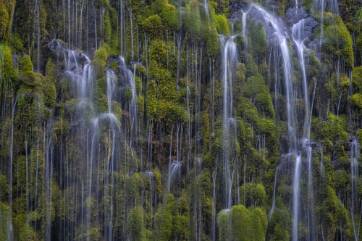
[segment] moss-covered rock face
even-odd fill
[[[353,67],[354,63],[354,56],[352,38],[350,33],[346,26],[341,18],[337,16],[327,15],[326,20],[326,24],[324,32],[324,36],[323,47],[325,48],[325,52],[327,53],[336,60],[342,61],[349,67]]]
[[[0,241],[56,241],[60,240],[95,241],[171,241],[306,241],[346,241],[362,239],[358,235],[362,193],[362,178],[357,175],[361,160],[359,151],[362,140],[362,7],[355,0],[326,1],[323,16],[317,1],[205,0],[79,0],[65,1],[43,0],[0,0]],[[297,238],[293,231],[296,157],[299,153],[301,157],[300,195]],[[263,11],[250,10],[243,21],[241,11],[246,12],[252,3],[259,5],[274,16],[272,22]],[[224,50],[221,39],[235,42],[235,49]],[[292,33],[292,28],[302,17],[306,20],[300,31]],[[290,60],[290,83],[286,82],[284,69],[289,65],[282,60]],[[299,39],[304,45],[303,64],[297,51]],[[290,134],[296,131],[296,148],[290,149]],[[235,63],[225,67],[225,58],[232,58],[235,53]],[[286,43],[280,47],[278,35],[285,35]],[[295,116],[295,125],[287,120]],[[224,97],[226,83],[230,88]],[[288,113],[287,108],[296,107]]]

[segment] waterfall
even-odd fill
[[[82,53],[70,49],[65,51],[65,57],[64,55],[65,63],[65,73],[68,75],[75,86],[76,91],[76,95],[79,99],[79,103],[81,107],[83,106],[92,106],[91,97],[94,78],[94,71],[89,57]]]
[[[116,76],[113,70],[109,69],[107,69],[106,72],[107,90],[107,96],[108,112],[111,113],[112,111],[112,98],[115,88],[115,86]]]
[[[351,182],[352,186],[351,197],[351,215],[353,231],[354,240],[357,241],[359,240],[360,232],[360,214],[358,213],[356,218],[356,211],[359,211],[360,207],[359,197],[358,194],[358,190],[359,166],[360,148],[357,138],[353,138],[351,142],[350,154],[351,170]]]
[[[254,10],[259,13],[266,27],[270,26],[272,29],[272,33],[275,38],[276,45],[278,45],[282,55],[283,63],[283,67],[285,87],[286,96],[287,116],[288,133],[289,141],[289,148],[290,152],[295,154],[297,147],[297,137],[296,132],[297,126],[295,114],[295,100],[293,82],[292,78],[292,74],[291,55],[289,50],[286,31],[283,30],[279,20],[260,6],[255,4],[251,4],[249,12]]]
[[[12,215],[13,199],[13,166],[14,146],[14,129],[15,113],[17,102],[17,97],[16,97],[13,104],[12,103],[11,116],[11,124],[10,133],[9,154],[9,162],[8,171],[9,175],[8,186],[9,190],[8,191],[9,193],[8,198],[9,204],[9,208],[7,220],[7,241],[12,241],[14,240],[13,219]]]
[[[120,56],[119,59],[119,67],[122,73],[123,78],[127,83],[130,89],[131,93],[131,99],[129,103],[129,107],[128,108],[130,121],[131,133],[133,137],[136,135],[137,131],[137,99],[136,86],[133,74],[131,70],[127,68],[126,62],[122,56]]]
[[[181,166],[182,166],[180,161],[174,160],[175,161],[170,161],[168,169],[167,182],[167,191],[170,192],[171,190],[171,185],[174,180],[175,177],[180,174],[180,170]]]
[[[36,46],[36,69],[39,73],[40,71],[40,60],[41,56],[40,45],[41,34],[40,29],[40,8],[41,10],[40,4],[41,6],[40,0],[35,0],[34,5],[34,13],[35,17],[34,24],[34,31]]]
[[[313,185],[313,179],[312,156],[312,147],[310,139],[311,119],[311,113],[309,99],[308,88],[308,84],[305,64],[304,55],[306,47],[305,48],[304,42],[306,37],[304,32],[305,24],[306,19],[302,19],[292,26],[292,37],[296,47],[298,55],[298,58],[302,74],[302,80],[304,98],[304,121],[303,130],[302,147],[306,155],[307,166],[308,174],[308,190],[307,188],[308,196],[308,200],[307,204],[308,208],[308,223],[310,239],[314,241],[314,201],[313,192],[314,194]]]
[[[266,28],[268,28],[280,50],[283,62],[284,84],[286,99],[287,118],[288,132],[289,154],[288,156],[294,160],[294,169],[292,187],[293,185],[292,206],[292,241],[299,241],[299,230],[300,192],[300,184],[302,165],[302,158],[301,151],[298,147],[297,127],[296,110],[295,105],[296,97],[294,93],[295,92],[292,76],[292,70],[291,55],[288,44],[288,36],[287,31],[283,29],[283,25],[281,24],[279,19],[275,17],[257,4],[251,4],[251,9],[248,11],[256,11],[261,17]],[[302,71],[305,109],[304,132],[303,139],[309,139],[310,125],[310,121],[308,91],[305,67],[304,58],[304,35],[303,37],[304,20],[302,20],[292,27],[292,37],[298,51],[298,57]],[[309,173],[309,182],[311,182],[312,173],[311,162],[311,150],[308,146],[308,163],[310,163]],[[273,197],[273,205],[270,214],[272,214],[275,207],[275,197]],[[296,7],[298,3],[296,0]]]
[[[309,108],[310,108],[308,92],[308,87],[306,71],[304,56],[305,49],[304,42],[304,27],[305,19],[303,19],[298,22],[292,26],[292,37],[296,47],[297,48],[298,58],[302,74],[304,99],[304,106],[305,110],[304,117],[304,126],[303,137],[307,139],[309,139],[310,133],[310,118],[311,120],[310,112]]]
[[[51,241],[51,223],[52,201],[52,187],[51,185],[53,173],[53,153],[52,130],[52,122],[50,119],[47,124],[44,127],[44,131],[43,129],[44,135],[43,142],[45,153],[44,159],[45,161],[45,171],[46,205],[46,217],[45,236],[45,240],[47,241]]]
[[[300,203],[299,205],[300,199],[300,185],[301,165],[301,156],[298,154],[296,157],[295,164],[295,168],[293,180],[293,211],[292,230],[292,240],[294,241],[298,241],[298,231],[299,219],[299,215]]]
[[[248,42],[247,33],[247,20],[248,10],[246,11],[242,11],[242,35],[244,43],[245,49],[247,49]]]
[[[234,39],[235,35],[227,38],[222,36],[221,38],[222,50],[222,75],[223,97],[223,173],[224,177],[225,193],[225,199],[224,208],[230,208],[232,204],[232,180],[231,169],[230,165],[232,160],[231,146],[232,142],[231,143],[232,134],[230,130],[232,124],[233,116],[233,97],[232,93],[233,87],[233,75],[235,69],[235,65],[237,60],[237,48]]]
[[[212,213],[211,230],[211,239],[212,241],[216,241],[216,176],[217,172],[215,170],[212,174],[212,181],[213,185],[212,192]]]
[[[269,218],[270,220],[275,210],[276,202],[276,194],[277,184],[277,180],[279,172],[279,167],[277,167],[274,175],[273,193],[272,200],[272,204],[271,208],[269,212]]]
[[[203,0],[203,5],[206,16],[209,17],[209,9],[208,0]]]

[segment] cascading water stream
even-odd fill
[[[304,55],[306,47],[305,48],[304,42],[306,37],[304,32],[305,24],[306,19],[302,19],[292,26],[292,37],[296,47],[298,55],[298,58],[302,74],[302,82],[304,97],[304,121],[302,143],[302,147],[304,151],[306,156],[306,160],[308,167],[308,200],[307,204],[308,208],[308,224],[310,240],[314,240],[314,204],[313,192],[314,194],[313,186],[312,153],[312,147],[310,138],[311,122],[311,115],[308,90],[308,84],[305,63]]]
[[[170,192],[172,183],[176,177],[177,176],[179,175],[180,169],[182,165],[180,161],[174,160],[175,161],[170,161],[168,169],[167,186],[167,191]]]
[[[291,153],[296,153],[297,147],[297,138],[296,131],[297,127],[295,113],[295,100],[293,83],[292,78],[292,74],[291,55],[289,50],[286,31],[282,31],[282,26],[279,22],[279,20],[260,6],[255,4],[251,4],[249,12],[253,10],[260,14],[264,24],[272,28],[272,33],[275,38],[275,43],[278,44],[280,50],[282,55],[283,63],[283,69],[286,95],[287,115],[288,134],[289,140],[289,149]]]
[[[270,30],[275,42],[279,48],[283,62],[284,84],[286,100],[288,135],[289,153],[290,158],[294,159],[294,172],[292,186],[293,184],[292,219],[292,241],[298,241],[299,239],[298,235],[300,200],[300,189],[301,167],[302,162],[301,153],[297,146],[297,127],[295,103],[295,98],[292,74],[291,56],[288,44],[288,35],[278,19],[257,4],[251,4],[249,12],[254,11],[259,14],[266,28],[271,28]],[[304,63],[303,50],[304,52],[303,41],[299,39],[295,39],[297,46],[299,54],[303,60],[301,63],[304,74],[303,79],[306,80]],[[299,23],[294,30],[297,38],[298,36],[298,30],[303,23]],[[257,20],[260,21],[259,17]]]
[[[203,0],[203,5],[206,16],[209,17],[209,9],[208,0]]]
[[[232,180],[231,169],[230,165],[232,160],[231,151],[231,131],[230,131],[232,123],[233,101],[232,89],[233,83],[233,74],[235,66],[237,59],[237,48],[234,39],[235,35],[227,38],[223,36],[221,37],[222,53],[222,74],[223,96],[223,173],[224,177],[225,193],[225,199],[224,208],[230,208],[232,204],[232,196],[231,198],[232,190]]]
[[[248,12],[249,10],[245,11],[242,11],[242,35],[244,43],[244,48],[247,49],[248,42],[247,31],[247,18]]]
[[[10,133],[9,154],[9,169],[8,167],[9,177],[8,183],[9,189],[9,193],[8,197],[9,205],[9,210],[7,218],[7,241],[12,241],[14,240],[13,219],[12,215],[13,199],[13,166],[14,146],[14,129],[15,113],[17,102],[17,97],[16,97],[13,104],[12,103],[11,116],[11,124]]]
[[[130,121],[131,137],[131,142],[133,142],[133,139],[137,133],[137,97],[136,86],[133,74],[131,70],[127,68],[126,62],[122,56],[120,56],[119,59],[119,67],[122,73],[123,77],[129,86],[131,94],[131,98],[129,104],[129,109],[128,107]]]
[[[360,205],[358,194],[358,189],[359,167],[359,163],[358,163],[360,155],[360,147],[357,139],[353,138],[351,142],[350,154],[351,170],[351,182],[352,186],[351,197],[351,216],[353,231],[354,240],[359,241],[360,231],[361,218],[359,212],[356,216],[356,211],[359,211]]]
[[[111,113],[112,113],[112,98],[115,88],[116,76],[113,70],[109,69],[107,69],[106,72],[107,90],[107,98],[108,112]]]

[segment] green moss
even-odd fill
[[[95,53],[93,62],[95,66],[97,75],[97,78],[100,78],[104,76],[104,72],[107,64],[107,59],[110,54],[111,54],[111,50],[109,46],[110,45],[104,44],[99,48],[97,49]]]
[[[112,34],[112,28],[110,16],[108,11],[106,11],[103,17],[103,23],[104,39],[105,43],[111,44]]]
[[[266,203],[267,195],[263,184],[257,183],[249,183],[242,185],[240,188],[240,197],[243,202],[248,206],[256,206],[263,207]]]
[[[153,238],[154,241],[166,241],[171,240],[171,239],[173,232],[173,224],[174,216],[173,218],[174,204],[174,199],[171,195],[166,198],[166,202],[163,206],[159,207],[155,215],[155,222]]]
[[[159,40],[154,40],[150,45],[150,59],[149,75],[151,79],[148,84],[147,101],[147,107],[151,118],[160,121],[162,120],[168,122],[178,120],[185,121],[189,118],[187,112],[182,102],[183,92],[177,90],[175,78],[170,70],[171,69],[176,70],[176,58],[175,54],[172,50],[172,44]]]
[[[146,18],[142,23],[142,26],[145,31],[152,36],[156,37],[161,35],[158,33],[162,32],[163,28],[161,17],[159,15],[155,14]]]
[[[359,67],[354,67],[353,70],[352,75],[352,79],[353,87],[358,91],[362,91],[362,66],[357,66]]]
[[[223,210],[219,212],[217,218],[218,236],[218,240],[221,241],[229,240],[230,234],[229,215],[230,210]]]
[[[244,98],[240,98],[238,110],[240,111],[240,114],[244,119],[245,120],[250,123],[256,128],[255,131],[260,134],[265,134],[272,139],[269,140],[272,141],[276,139],[278,131],[278,129],[272,119],[264,118],[260,116],[255,106],[248,100]]]
[[[324,35],[325,41],[324,39],[323,46],[324,50],[330,55],[343,60],[348,67],[353,67],[354,61],[353,46],[352,39],[351,35],[343,21],[340,17],[330,17],[335,19],[331,20],[327,18],[326,22],[329,23],[325,28]]]
[[[274,109],[271,96],[268,88],[264,80],[261,75],[256,75],[248,78],[244,86],[243,91],[244,96],[251,99],[251,103],[252,101],[258,109],[259,112],[264,114],[268,117],[274,118]]]
[[[327,186],[322,200],[324,200],[322,205],[321,216],[325,224],[325,229],[326,239],[329,240],[333,239],[338,232],[342,232],[346,237],[351,237],[351,225],[347,209],[346,209],[341,201],[337,196],[333,188],[329,186]]]
[[[207,54],[209,54],[211,56],[216,56],[219,52],[220,48],[218,32],[217,32],[216,28],[212,27],[209,27],[208,31],[205,32],[204,38],[206,41],[206,47],[208,51]]]
[[[327,120],[322,120],[314,119],[312,125],[313,129],[313,133],[316,139],[321,140],[326,151],[329,153],[333,152],[340,155],[345,155],[346,153],[343,143],[347,143],[348,139],[348,134],[346,126],[347,125],[345,117],[341,116],[336,116],[330,113]]]
[[[16,72],[13,66],[13,60],[12,51],[10,47],[4,44],[0,44],[0,80],[10,80],[15,79],[16,75]]]
[[[0,41],[5,39],[7,37],[9,24],[10,18],[9,14],[7,10],[7,8],[3,2],[1,0],[0,5]]]
[[[142,207],[134,207],[130,212],[128,222],[128,226],[129,236],[131,241],[146,241],[146,232],[144,224],[144,211]]]
[[[23,72],[29,72],[33,71],[33,65],[31,59],[29,55],[24,55],[20,58],[19,63],[19,69]]]
[[[218,220],[219,240],[222,241],[226,240],[239,241],[264,241],[265,239],[267,224],[267,217],[266,212],[259,208],[254,208],[248,209],[242,205],[235,205],[229,210],[225,210],[221,211],[218,215]]]
[[[287,209],[276,209],[273,214],[270,220],[268,227],[268,233],[267,240],[274,241],[289,241],[291,238],[290,232],[290,228],[285,228],[287,227],[291,227],[291,218],[290,214]]]
[[[186,6],[184,16],[184,27],[187,32],[193,37],[196,38],[200,37],[201,26],[202,24],[199,7],[199,2],[196,0],[191,0]]]
[[[178,12],[175,6],[172,4],[167,0],[156,0],[152,5],[153,9],[158,13],[162,20],[163,25],[167,27],[170,30],[177,30],[178,26],[179,26],[178,19]]]
[[[230,32],[230,28],[228,20],[224,15],[215,15],[214,18],[215,23],[217,31],[219,34],[228,35]]]
[[[56,86],[55,86],[57,75],[56,71],[56,67],[54,63],[49,59],[46,66],[46,79],[44,84],[43,82],[43,92],[45,96],[45,100],[44,100],[46,105],[51,108],[54,108],[56,103]]]
[[[353,94],[351,97],[351,101],[353,105],[360,109],[362,109],[362,93],[355,93],[357,94]]]
[[[252,22],[249,23],[248,32],[248,37],[249,39],[247,40],[249,44],[251,52],[254,58],[257,63],[261,63],[264,59],[266,55],[267,49],[267,38],[265,30],[262,24],[259,24]]]
[[[14,227],[16,231],[15,233],[16,239],[16,240],[23,241],[35,241],[39,240],[35,231],[32,227],[27,224],[26,223],[26,218],[25,214],[20,214],[16,216],[14,220]]]

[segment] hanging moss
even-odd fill
[[[104,39],[105,43],[106,43],[110,44],[112,39],[112,28],[110,16],[108,11],[106,11],[103,17],[103,23],[104,35]]]
[[[0,3],[0,41],[6,39],[8,32],[9,23],[10,19],[10,16],[5,5],[1,0]]]
[[[153,240],[156,241],[166,241],[171,240],[171,238],[173,234],[173,221],[174,199],[171,195],[166,198],[166,200],[165,204],[158,208],[158,209],[155,215],[155,227],[153,236]]]
[[[268,88],[263,79],[261,75],[255,75],[257,76],[252,76],[248,78],[244,86],[243,91],[244,96],[251,99],[251,100],[255,105],[258,109],[259,112],[264,114],[268,117],[274,118],[274,109],[271,96]]]
[[[111,54],[111,50],[109,46],[110,45],[104,44],[99,48],[97,49],[95,53],[93,62],[95,66],[97,77],[98,78],[99,78],[103,77],[104,73],[107,63],[107,59],[110,54]]]
[[[143,28],[146,32],[147,33],[154,37],[160,36],[159,34],[162,30],[163,28],[162,21],[160,17],[160,16],[155,14],[146,18],[142,23],[142,26]]]
[[[219,212],[217,218],[218,236],[218,240],[220,241],[229,240],[230,235],[230,231],[229,226],[230,228],[229,221],[229,214],[230,210],[223,210]]]
[[[331,56],[334,56],[335,59],[340,58],[349,68],[353,67],[354,63],[354,58],[352,38],[350,33],[345,25],[343,21],[340,17],[328,16],[326,19],[326,24],[324,32],[324,36],[323,47],[326,52]]]
[[[352,73],[352,81],[353,85],[356,90],[357,91],[361,91],[362,89],[362,66],[357,66],[359,67],[354,67]]]
[[[33,65],[31,59],[29,55],[26,55],[22,56],[19,62],[19,69],[23,72],[29,72],[33,71]]]
[[[145,241],[147,240],[146,235],[146,231],[144,225],[144,212],[142,207],[135,207],[130,211],[128,225],[129,236],[131,241]]]
[[[178,20],[178,12],[175,6],[172,4],[167,0],[156,0],[152,5],[153,8],[156,13],[161,17],[162,21],[162,22],[168,29],[172,31],[177,30],[179,25]]]
[[[14,80],[16,76],[16,71],[14,68],[13,64],[13,60],[12,51],[10,47],[4,44],[0,44],[0,79],[3,80]]]
[[[332,240],[338,232],[342,232],[345,237],[351,237],[352,233],[350,220],[348,216],[348,211],[343,205],[339,198],[337,196],[333,188],[327,185],[324,195],[322,208],[321,213],[321,217],[325,224],[324,228],[326,228],[324,232],[327,240]]]
[[[257,183],[259,184],[253,183],[246,183],[240,187],[240,195],[241,195],[240,199],[244,202],[246,206],[257,206],[262,207],[266,204],[267,196],[265,189],[263,184]]]
[[[215,15],[214,18],[217,31],[219,34],[228,35],[230,33],[230,29],[228,19],[223,15]]]
[[[290,228],[285,228],[287,227],[291,227],[291,216],[289,212],[285,208],[281,209],[277,208],[274,212],[270,220],[268,227],[267,240],[274,241],[287,241],[291,239]]]
[[[186,6],[185,12],[184,15],[184,25],[185,29],[192,37],[197,38],[200,36],[200,33],[202,22],[200,14],[199,6],[199,2],[196,0],[191,0]]]

